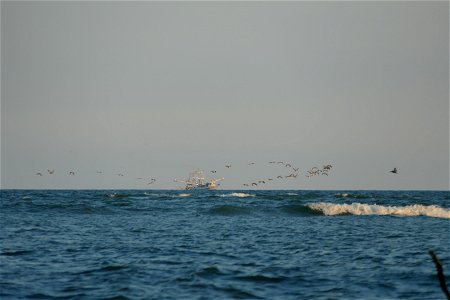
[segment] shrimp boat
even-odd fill
[[[189,174],[189,179],[185,180],[179,180],[175,179],[174,181],[177,182],[186,183],[185,190],[205,190],[217,189],[219,185],[221,184],[217,183],[225,178],[213,179],[209,181],[206,181],[202,170],[198,169],[193,171]]]

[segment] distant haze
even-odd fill
[[[290,174],[289,167],[267,163],[281,160],[301,169],[299,178],[288,178],[253,187],[270,189],[449,189],[449,2],[110,2],[15,2],[1,1],[1,188],[178,188],[183,186],[172,179],[185,179],[194,168],[203,168],[208,178],[223,177],[222,189],[246,188],[241,184]],[[326,164],[334,165],[328,176],[305,177],[306,171],[315,166],[320,168]],[[150,178],[156,178],[155,184],[148,185]],[[396,166],[398,174],[389,173]]]

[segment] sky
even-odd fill
[[[283,161],[300,169],[300,177],[275,180],[253,187],[260,189],[326,189],[449,190],[449,2],[33,2],[1,1],[1,188],[111,189],[176,189],[183,186],[173,179],[185,179],[193,169],[204,169],[207,178],[224,177],[222,189],[242,189],[244,184],[293,173],[288,167],[269,161]],[[334,166],[327,176],[305,177],[307,170],[328,164]],[[398,174],[389,173],[396,166]],[[157,181],[149,186],[150,178]]]

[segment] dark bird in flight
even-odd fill
[[[250,184],[253,186],[257,186],[259,184],[255,183]]]
[[[120,173],[116,175],[119,175],[117,176],[123,177],[124,175]]]
[[[278,178],[282,178],[284,177],[280,175],[278,176],[276,177]]]
[[[247,165],[254,165],[256,163],[252,162]]]
[[[72,170],[71,172],[70,170],[69,175],[75,175],[75,174]]]
[[[284,165],[287,167],[291,167],[291,164],[287,163],[289,164]]]
[[[47,170],[49,174],[54,174],[55,170]]]
[[[41,176],[43,176],[42,173],[38,172],[37,174],[36,172],[36,175]]]
[[[299,168],[293,168],[294,172],[298,172]]]
[[[272,164],[276,163],[276,161],[271,161],[268,163]]]
[[[258,182],[258,183],[262,183],[265,184],[265,181],[261,180],[259,181]]]
[[[397,168],[395,168],[389,172],[392,172],[390,173],[398,174]]]
[[[271,181],[274,179],[270,178],[266,180]]]
[[[216,171],[214,170],[212,170],[211,173],[216,173]]]
[[[231,165],[227,165],[224,167],[229,168],[231,167]]]
[[[247,184],[243,184],[243,186],[250,186]]]

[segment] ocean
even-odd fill
[[[441,260],[449,283],[450,267],[450,196],[448,191],[317,191],[257,190],[235,191],[227,190],[205,191],[153,190],[1,190],[0,215],[0,299],[281,299],[445,299],[438,282],[435,265],[427,251],[433,250]]]

